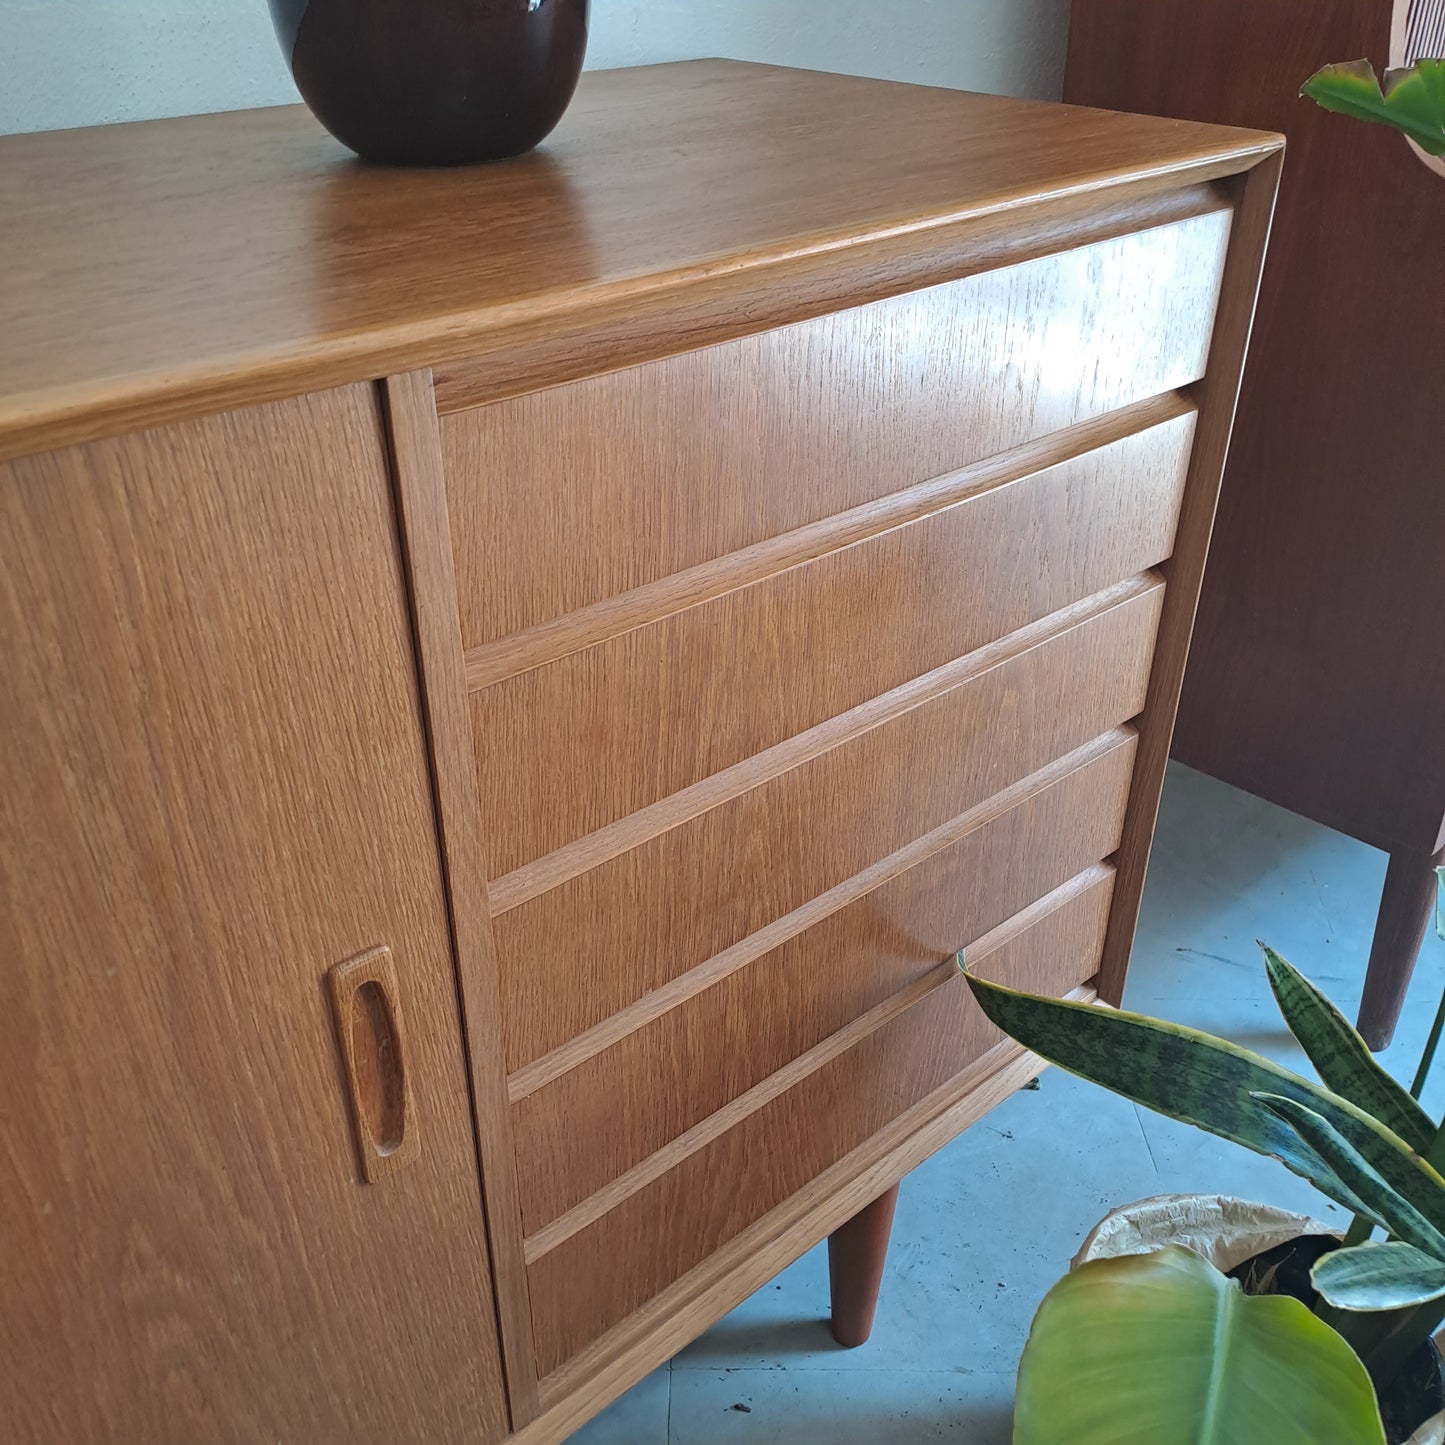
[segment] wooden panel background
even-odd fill
[[[535,878],[536,891],[494,917],[511,1070],[516,1070],[894,850],[1137,713],[1142,706],[1164,586],[1143,577],[976,654],[919,687],[823,726],[825,750],[804,734],[802,754],[769,775],[754,761],[720,778],[735,791],[703,806],[685,793],[665,803],[656,834],[561,881],[554,854],[550,876]]]
[[[518,1103],[515,1118],[525,1228],[535,1231],[810,1048],[933,970],[936,965],[1113,851],[1118,842],[1134,755],[1133,734],[1113,733],[1068,772],[1055,774],[1026,797],[737,970]]]
[[[1327,62],[1368,54],[1379,68],[1390,58],[1393,0],[1340,0],[1326,7],[1295,0],[1259,5],[1240,0],[1082,0],[1076,6],[1068,89],[1078,102],[1277,127],[1290,134],[1275,232],[1201,599],[1192,658],[1180,705],[1176,754],[1191,766],[1410,860],[1418,878],[1445,840],[1445,649],[1438,643],[1445,602],[1445,487],[1440,486],[1445,334],[1445,181],[1427,172],[1395,132],[1357,124],[1295,99],[1296,84]],[[1199,56],[1239,52],[1213,81]],[[1323,214],[1349,214],[1352,223],[1321,233]]]
[[[0,1238],[4,1239],[0,1437],[15,1442],[270,1440],[500,1439],[507,1427],[453,967],[385,449],[372,387],[362,386],[30,459],[0,470],[0,838],[0,1165]],[[391,949],[409,1060],[409,1159],[377,1184],[362,1182],[325,980],[331,966],[381,946]]]
[[[501,875],[1078,600],[1152,567],[1170,555],[1193,428],[1193,411],[1173,400],[1147,415],[1170,419],[1034,473],[976,484],[941,509],[550,664],[501,682],[471,698],[474,737],[494,870]]]
[[[443,417],[442,430],[465,645],[477,647],[1047,434],[1189,383],[1204,371],[1230,216],[1227,207],[1181,222],[691,353]]]

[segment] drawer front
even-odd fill
[[[913,1106],[939,1091],[1000,1039],[949,965],[939,971],[940,983],[914,1004],[702,1146],[531,1261],[529,1277],[539,1369],[552,1371]],[[1101,951],[1113,879],[1109,865],[1098,865],[1022,915],[976,964],[983,975],[1035,991],[1064,994],[1093,977]]]
[[[482,801],[493,826],[490,853],[498,877],[1026,625],[1163,561],[1172,549],[1193,430],[1193,411],[1176,402],[1167,420],[1051,466],[981,487],[876,534],[488,687],[471,698]]]
[[[794,740],[783,759],[760,759],[706,784],[706,795],[670,799],[664,830],[571,876],[538,875],[529,894],[493,888],[494,923],[511,1071],[521,1068],[885,857],[1134,716],[1142,709],[1164,590],[1162,581],[1146,575],[987,648]],[[580,869],[590,859],[554,857]]]
[[[1231,215],[1221,208],[1174,223],[699,351],[446,416],[441,429],[464,645],[478,648],[1036,439],[1186,385],[1204,373]]]
[[[973,944],[1015,914],[1113,852],[1118,845],[1134,760],[1136,736],[1126,729],[1108,735],[1017,788],[1012,801],[991,800],[961,836],[859,894],[815,924],[765,952],[519,1102],[513,1112],[525,1230],[534,1232],[870,1010],[887,1006],[964,946]]]
[[[1232,215],[1205,198],[1196,213],[1169,224],[723,344],[442,416],[441,452],[487,880],[538,1370],[553,1372],[690,1271],[845,1158],[844,1170],[974,1087],[997,1039],[947,961],[961,944],[998,974],[1056,994],[1082,986],[1098,968],[1153,657],[1196,424],[1185,389],[1204,375]]]

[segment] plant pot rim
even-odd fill
[[[1092,1260],[1148,1253],[1169,1244],[1181,1244],[1196,1251],[1226,1274],[1253,1256],[1307,1234],[1340,1237],[1340,1229],[1313,1217],[1228,1194],[1179,1193],[1151,1196],[1119,1207],[1106,1214],[1087,1236],[1070,1265],[1071,1271]]]

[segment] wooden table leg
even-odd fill
[[[838,1344],[848,1349],[864,1344],[871,1334],[899,1190],[896,1185],[829,1236],[828,1247],[833,1335]]]
[[[1436,868],[1445,864],[1445,850],[1429,859],[1413,853],[1391,853],[1365,983],[1357,1028],[1371,1049],[1377,1052],[1389,1046],[1424,937],[1432,917],[1437,895]]]

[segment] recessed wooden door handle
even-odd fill
[[[354,1130],[364,1179],[373,1183],[404,1165],[417,1149],[404,1029],[393,958],[389,949],[381,946],[333,967],[327,974],[336,1028],[346,1074]]]

